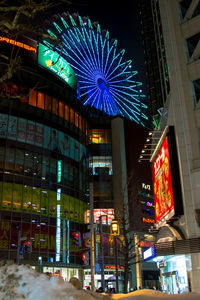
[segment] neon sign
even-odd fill
[[[1,36],[0,37],[0,41],[2,42],[6,42],[6,43],[14,45],[24,49],[28,51],[33,51],[31,52],[37,53],[37,49],[21,42],[19,42],[15,40],[11,39]]]
[[[155,220],[153,219],[143,217],[142,221],[145,223],[155,223]]]
[[[76,88],[77,85],[77,81],[75,73],[71,67],[69,65],[66,60],[61,57],[58,53],[53,51],[47,47],[39,43],[38,50],[38,64],[45,68],[54,73],[59,77],[64,80],[67,84],[73,88]]]

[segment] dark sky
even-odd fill
[[[145,78],[144,53],[141,32],[141,28],[138,11],[137,4],[139,0],[123,0],[119,1],[109,0],[100,0],[102,1],[94,0],[79,0],[80,4],[69,6],[68,10],[71,14],[74,12],[79,12],[80,17],[86,16],[90,16],[91,22],[98,21],[102,29],[107,29],[110,35],[110,39],[117,39],[119,49],[125,49],[126,51],[125,55],[127,60],[131,59],[132,61],[133,69],[138,71],[138,75],[137,79],[145,84]]]

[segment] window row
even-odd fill
[[[1,208],[6,210],[24,212],[38,214],[48,216],[56,217],[57,211],[57,193],[53,191],[35,187],[4,182],[0,182],[0,186]],[[61,193],[59,202],[60,208],[60,214],[62,219],[65,219],[78,222],[79,223],[84,223],[84,212],[88,209],[88,205],[84,202],[76,198]]]
[[[74,160],[78,161],[84,164],[86,163],[86,147],[70,136],[62,132],[39,123],[38,123],[21,118],[19,118],[5,114],[0,114],[0,137],[6,139],[18,141],[37,146],[50,150],[50,151],[59,153]]]
[[[34,106],[46,111],[50,112],[55,115],[59,116],[59,117],[68,121],[76,127],[87,134],[88,126],[87,122],[85,120],[81,115],[68,105],[64,103],[56,98],[33,89],[29,89],[17,86],[16,84],[10,83],[5,83],[5,82],[1,84],[0,89],[2,93],[8,96],[12,96],[19,97],[17,96],[21,97],[19,98],[21,102],[27,102],[29,105]],[[28,96],[28,101],[27,98],[27,94]]]
[[[24,254],[26,255],[27,252],[48,252],[52,253],[52,254],[56,252],[56,226],[50,226],[44,223],[34,223],[34,219],[32,219],[32,223],[19,222],[6,220],[0,220],[0,250],[17,249],[19,232],[20,230],[22,241],[20,246],[24,246]],[[78,233],[80,236],[80,232],[74,231],[71,227],[72,222],[66,221],[65,224],[65,234],[64,236],[63,228],[64,222],[62,222],[61,231],[60,241],[61,245],[61,249],[65,248],[70,250],[70,253],[66,251],[66,255],[71,255],[71,252],[76,251],[81,248],[81,239],[79,245],[76,245],[73,238],[73,233]]]
[[[58,167],[58,163],[57,159],[43,156],[37,153],[32,152],[24,150],[12,148],[8,148],[0,147],[0,172],[7,174],[18,174],[22,175],[29,176],[43,180],[50,181],[56,183],[57,181]],[[87,170],[84,168],[80,168],[68,160],[69,161],[61,161],[61,175],[60,182],[64,185],[72,187],[80,191],[85,192],[87,184]]]

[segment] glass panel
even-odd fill
[[[7,148],[6,151],[5,166],[5,170],[13,170],[14,168],[14,162],[15,150],[11,148]]]
[[[69,196],[68,195],[64,195],[64,203],[63,204],[64,208],[63,212],[63,216],[65,219],[69,219],[69,212],[70,208],[69,203]]]
[[[48,214],[48,190],[46,190],[42,189],[41,192],[41,213],[44,214]]]
[[[21,211],[22,199],[22,190],[23,186],[22,185],[14,184],[13,185],[13,210],[16,210]]]
[[[51,112],[51,100],[52,100],[51,96],[47,95],[45,95],[45,110]]]
[[[43,109],[44,109],[44,94],[40,92],[38,92],[37,95],[37,107]]]
[[[52,216],[56,216],[56,192],[49,191],[49,215]]]
[[[81,131],[82,129],[82,116],[79,115],[79,127]]]
[[[74,198],[70,197],[70,219],[73,220],[75,219],[75,203]]]
[[[8,183],[3,183],[3,193],[2,204],[2,208],[11,210],[12,204],[12,184]]]
[[[74,111],[71,107],[70,110],[70,123],[74,124]]]
[[[34,90],[30,90],[29,95],[29,105],[36,106],[36,91]]]
[[[75,112],[75,126],[78,127],[79,116],[78,113]]]
[[[32,187],[24,185],[26,186],[24,186],[23,195],[23,210],[30,212],[31,212],[32,195]]]
[[[65,120],[69,121],[69,106],[65,105]]]
[[[64,118],[64,103],[60,101],[59,102],[59,116],[62,118]]]
[[[33,191],[32,204],[32,211],[35,213],[39,213],[40,211],[40,189],[33,187]]]
[[[55,98],[53,98],[52,112],[53,114],[58,115],[58,100]]]

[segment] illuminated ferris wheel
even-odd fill
[[[55,15],[44,24],[49,35],[59,38],[62,44],[54,47],[54,51],[61,53],[61,55],[73,69],[78,79],[79,91],[79,98],[84,105],[89,105],[103,111],[107,114],[113,116],[120,115],[143,125],[148,119],[145,112],[149,108],[144,103],[145,96],[142,94],[141,83],[135,80],[135,76],[138,72],[132,70],[132,60],[127,61],[124,56],[125,50],[118,50],[117,45],[117,40],[109,40],[109,31],[101,30],[98,23],[92,23],[88,17],[81,18],[78,14],[63,13],[62,15]],[[52,43],[47,39],[43,41],[46,46],[52,48]]]

